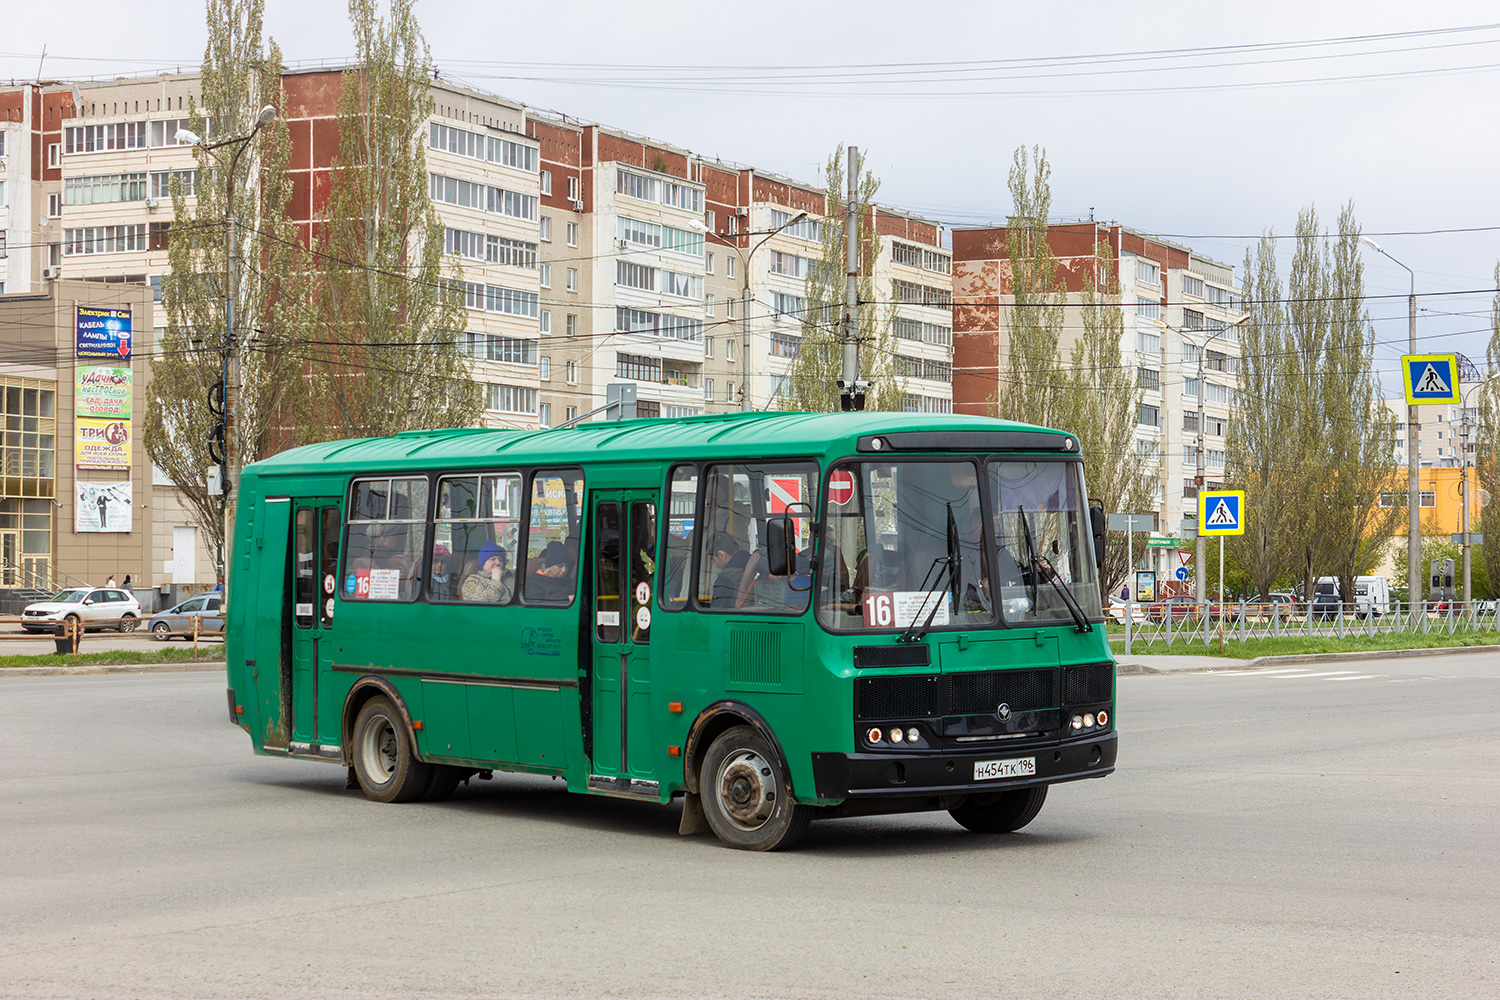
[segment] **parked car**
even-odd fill
[[[1174,621],[1198,620],[1203,614],[1204,606],[1199,604],[1196,598],[1190,595],[1177,595],[1150,605],[1147,614],[1152,622],[1160,623],[1169,617]]]
[[[1380,576],[1361,576],[1356,578],[1354,594],[1356,611],[1361,618],[1384,615],[1391,610],[1391,597],[1388,577]]]
[[[1116,624],[1125,625],[1127,617],[1127,602],[1116,596],[1111,596],[1106,613]],[[1129,616],[1133,624],[1138,624],[1146,620],[1148,606],[1136,601],[1131,607],[1132,612]]]
[[[30,604],[23,609],[21,625],[28,633],[55,633],[60,625],[68,621],[81,622],[86,630],[115,629],[122,632],[134,630],[139,624],[141,609],[139,602],[128,591],[112,588],[91,588],[83,587],[60,591],[47,600]]]
[[[1315,586],[1310,608],[1311,615],[1317,620],[1328,620],[1342,616],[1343,610],[1339,577],[1318,577]]]
[[[222,636],[225,627],[221,593],[199,594],[153,616],[149,619],[148,628],[154,638],[164,641],[174,637],[172,633],[188,633],[192,631],[194,618],[198,618],[200,634],[211,633]]]
[[[1247,616],[1262,621],[1268,621],[1275,618],[1285,621],[1296,619],[1305,613],[1302,604],[1294,594],[1287,592],[1272,592],[1255,597],[1247,608]]]

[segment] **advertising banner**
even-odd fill
[[[76,310],[76,357],[108,359],[123,361],[131,358],[131,342],[132,326],[131,313],[128,308],[109,308],[85,306],[78,306]]]
[[[131,438],[129,420],[75,419],[75,467],[79,469],[129,471],[131,467]]]
[[[132,401],[132,370],[128,367],[100,366],[79,366],[76,370],[75,415],[85,417],[130,418]]]
[[[132,485],[131,481],[109,482],[89,482],[77,481],[75,485],[76,502],[75,517],[75,532],[127,532],[131,531],[132,511]]]

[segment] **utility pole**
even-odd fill
[[[859,160],[857,147],[851,146],[847,150],[848,160],[844,234],[846,263],[846,281],[843,337],[842,376],[840,380],[842,407],[843,411],[864,410],[864,394],[858,385],[858,278],[859,274],[858,213],[857,203]]]
[[[749,319],[751,300],[749,261],[748,256],[741,261],[743,274],[742,306],[741,323],[742,343],[741,358],[742,362],[741,411],[753,410],[750,388],[751,348]]]

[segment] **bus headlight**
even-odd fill
[[[1074,730],[1078,730],[1082,729],[1084,724],[1083,717],[1080,715],[1073,715],[1071,721],[1071,728]]]
[[[1095,718],[1092,713],[1084,714],[1083,723],[1084,728],[1090,728],[1094,726],[1095,722]]]
[[[915,726],[908,729],[906,734],[908,742],[913,743],[917,743],[920,739],[920,732]]]
[[[889,734],[889,738],[892,743],[902,743],[904,736],[903,731],[899,728],[893,728]]]
[[[1100,710],[1097,715],[1097,721],[1099,726],[1103,727],[1107,725],[1109,716],[1107,712],[1103,710]]]
[[[866,737],[868,742],[872,744],[877,744],[882,741],[883,732],[877,727],[872,727],[867,732]]]

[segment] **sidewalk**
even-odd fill
[[[1421,657],[1456,653],[1493,652],[1500,653],[1500,646],[1469,646],[1428,648],[1405,650],[1382,650],[1282,655],[1243,659],[1203,655],[1141,654],[1119,655],[1118,673],[1122,675],[1257,669],[1277,665]]]

